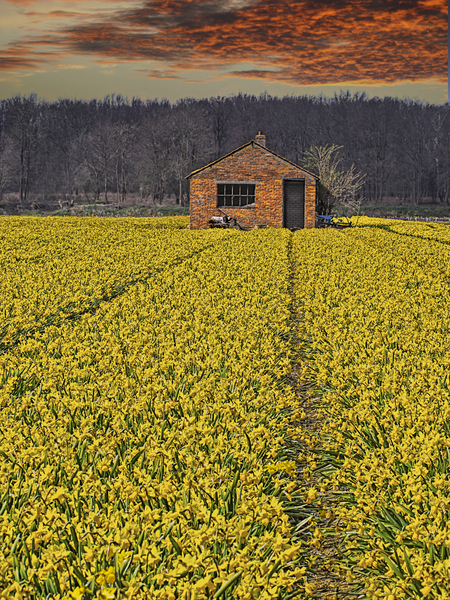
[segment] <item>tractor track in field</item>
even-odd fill
[[[171,267],[176,266],[188,260],[212,247],[215,243],[210,243],[204,247],[187,255],[179,257],[169,262],[164,263],[159,267],[150,270],[144,275],[132,278],[124,282],[115,282],[113,289],[107,293],[97,298],[93,298],[91,302],[81,310],[75,311],[70,310],[71,304],[62,307],[56,312],[48,317],[46,321],[27,329],[21,329],[16,332],[17,339],[9,343],[4,343],[0,342],[0,355],[10,352],[22,342],[32,337],[38,333],[43,333],[49,326],[60,327],[64,322],[71,321],[76,321],[86,314],[95,314],[102,303],[106,302],[110,302],[125,294],[136,285],[150,280],[156,275]],[[8,333],[5,325],[1,339]]]
[[[304,543],[310,545],[310,563],[307,575],[307,579],[312,589],[312,600],[346,600],[359,596],[346,580],[346,576],[339,564],[343,534],[337,531],[337,522],[333,516],[336,499],[331,494],[319,493],[317,499],[311,503],[311,520],[300,537]],[[320,458],[320,444],[321,418],[318,410],[320,403],[320,392],[314,382],[305,378],[305,371],[302,350],[307,342],[301,338],[300,328],[302,316],[296,306],[293,288],[296,274],[295,262],[291,259],[291,282],[292,346],[294,353],[289,381],[298,399],[299,406],[306,416],[297,424],[302,433],[302,439],[291,442],[302,459],[298,459],[298,477],[302,479],[306,488],[315,489],[320,488],[321,472],[327,465]],[[317,528],[322,532],[320,543],[314,543],[314,532]],[[292,237],[288,250],[292,259]],[[311,468],[311,462],[317,462],[316,468]]]
[[[319,493],[317,499],[310,504],[311,510],[311,520],[302,537],[303,542],[310,545],[310,563],[307,576],[308,582],[312,588],[312,599],[347,600],[355,597],[355,589],[347,583],[345,574],[339,566],[339,562],[342,556],[340,549],[344,539],[340,532],[336,533],[337,522],[333,517],[335,502],[335,498],[325,493]],[[320,463],[320,442],[321,418],[318,413],[320,398],[314,383],[303,379],[300,365],[294,362],[290,378],[291,385],[295,391],[301,410],[307,415],[298,425],[304,434],[303,439],[295,442],[297,449],[303,456],[303,460],[298,460],[298,476],[305,480],[305,488],[320,488],[321,470],[328,465]],[[317,527],[321,532],[320,546],[314,545],[314,531]],[[316,468],[311,468],[311,460],[318,463]],[[296,336],[293,340],[301,345],[301,340]],[[327,516],[327,512],[331,512],[331,516]]]

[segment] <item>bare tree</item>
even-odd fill
[[[32,94],[27,98],[18,96],[12,99],[10,108],[12,113],[12,126],[10,129],[11,136],[15,139],[19,157],[18,165],[19,199],[21,205],[27,201],[32,181],[37,149],[37,141],[39,129],[39,124],[42,108],[38,106],[36,95]]]
[[[146,196],[151,195],[153,202],[161,201],[168,191],[170,176],[171,149],[167,132],[168,120],[168,116],[165,115],[158,118],[147,118],[140,128],[140,139],[141,153],[139,161],[140,184]]]
[[[447,144],[445,126],[448,121],[448,112],[443,112],[435,110],[432,115],[431,122],[432,131],[433,135],[432,140],[432,164],[433,168],[431,171],[434,184],[433,187],[433,197],[437,200],[441,202],[449,203],[450,195],[450,168],[448,142]]]
[[[0,203],[3,199],[3,195],[6,190],[12,184],[14,179],[13,174],[13,166],[14,162],[13,158],[15,150],[13,141],[8,135],[2,135],[0,139]]]
[[[211,130],[212,138],[214,142],[216,158],[220,157],[224,154],[225,142],[229,133],[229,124],[231,116],[231,104],[230,99],[223,97],[213,97],[208,100],[208,114],[211,125]]]
[[[183,206],[183,187],[185,184],[185,177],[197,162],[206,160],[212,149],[209,145],[206,133],[203,129],[198,127],[198,121],[190,111],[182,110],[177,110],[171,115],[168,133],[170,141],[170,156],[171,170],[178,183],[177,198],[179,204]]]
[[[108,203],[108,186],[114,161],[117,152],[114,144],[115,132],[113,125],[108,122],[104,123],[100,123],[90,134],[86,145],[85,156],[85,161],[91,172],[97,186],[97,192],[96,197],[98,200],[100,189],[100,181],[103,189],[105,203]]]
[[[117,195],[117,201],[119,205],[124,203],[127,198],[129,178],[134,162],[135,153],[134,151],[137,134],[137,128],[133,125],[117,123],[113,125],[115,153],[115,172]]]
[[[312,146],[309,150],[304,153],[304,164],[314,172],[318,174],[320,179],[319,183],[317,211],[322,214],[329,214],[337,204],[348,210],[360,207],[361,201],[357,195],[364,183],[365,175],[356,172],[353,163],[348,170],[341,170],[341,165],[342,159],[336,156],[337,151],[343,146],[331,145],[324,146]]]

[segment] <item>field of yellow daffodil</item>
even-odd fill
[[[410,221],[405,221],[393,219],[386,219],[362,216],[360,217],[353,217],[351,220],[352,224],[361,227],[380,227],[399,234],[426,239],[434,240],[443,242],[450,243],[450,223]]]
[[[55,218],[50,221],[23,217],[4,219],[0,232],[2,276],[0,280],[0,313],[2,320],[0,327],[0,350],[14,343],[15,339],[72,316],[76,318],[81,312],[95,309],[101,301],[108,301],[148,273],[149,265],[156,269],[170,261],[171,255],[176,258],[192,250],[183,237],[174,239],[170,249],[157,241],[164,238],[165,230],[186,227],[186,218],[174,218],[146,219],[144,224],[138,218],[125,220],[92,218],[87,220]]]
[[[429,597],[444,600],[450,597],[450,309],[449,305],[450,251],[447,225],[364,221],[344,231],[228,230],[189,231],[186,218],[11,218],[1,219],[0,338],[0,599],[154,599],[169,600],[238,599],[285,600],[315,595],[310,581],[311,551],[337,532],[343,544],[340,568],[359,599],[388,600]],[[316,406],[319,428],[313,432],[300,424],[305,416],[289,380],[293,361],[302,381],[309,381],[311,402]]]
[[[304,345],[302,349],[304,375],[313,382],[322,424],[320,434],[309,439],[318,471],[321,497],[333,509],[336,529],[342,532],[345,547],[342,566],[347,573],[347,581],[355,583],[357,597],[391,600],[423,597],[445,599],[450,597],[450,427],[450,250],[445,225],[430,228],[425,224],[389,222],[390,231],[374,228],[357,227],[341,231],[299,231],[294,234],[293,254],[296,270],[294,289],[295,306],[300,316],[299,336]]]
[[[290,423],[301,418],[294,393],[286,383],[291,357],[290,231],[188,231],[178,219],[3,218],[1,224],[0,339],[0,599],[12,598],[132,598],[173,599],[234,598],[289,599],[310,591],[305,576],[304,550],[298,535],[306,518],[304,493],[293,475],[296,457],[285,440]]]

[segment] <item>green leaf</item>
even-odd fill
[[[242,570],[235,574],[224,583],[218,591],[214,594],[213,599],[214,600],[218,598],[224,594],[236,581],[238,581],[241,576],[243,572]]]

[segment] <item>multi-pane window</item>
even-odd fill
[[[239,183],[226,183],[222,184],[217,184],[217,207],[242,207],[252,205],[255,203],[255,184]]]

